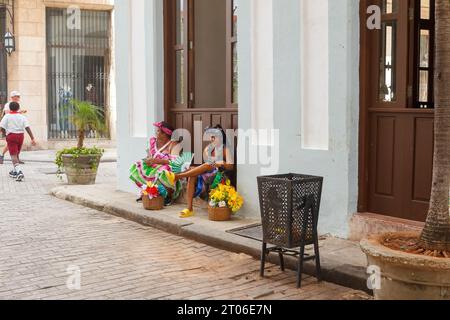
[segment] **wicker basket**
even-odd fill
[[[164,198],[161,196],[151,199],[147,196],[144,196],[143,199],[143,203],[144,209],[149,210],[162,210],[164,207]]]
[[[212,221],[227,221],[231,220],[232,212],[230,208],[223,208],[213,207],[209,207],[208,209],[209,219]]]

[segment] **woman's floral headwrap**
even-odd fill
[[[164,122],[156,122],[158,123],[154,123],[154,126],[158,128],[163,132],[169,136],[171,136],[173,135],[174,129],[168,124]]]

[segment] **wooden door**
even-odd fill
[[[194,135],[195,122],[203,128],[220,124],[225,129],[238,129],[237,80],[237,1],[227,0],[169,0],[164,2],[165,30],[165,118],[177,128],[183,128],[190,131],[194,139],[199,138]]]
[[[368,0],[361,3],[361,98],[360,191],[359,210],[412,220],[425,221],[430,199],[432,178],[434,131],[434,117],[432,87],[432,72],[433,14],[424,22],[422,18],[426,3],[431,3],[430,12],[434,10],[433,1],[413,0],[394,0],[372,1]],[[382,7],[382,18],[381,29],[371,31],[366,27],[367,7],[374,4]],[[423,28],[425,24],[428,29],[427,37],[423,37]],[[428,72],[428,77],[423,77],[424,71]],[[428,62],[424,63],[425,55]]]

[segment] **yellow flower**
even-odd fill
[[[243,199],[242,197],[231,184],[230,180],[228,180],[223,184],[218,185],[216,189],[210,191],[210,200],[211,200],[217,203],[220,202],[225,202],[230,209],[235,213],[241,209],[243,205]]]

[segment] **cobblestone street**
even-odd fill
[[[27,163],[24,167],[26,178],[25,183],[16,183],[7,176],[12,164],[6,162],[0,169],[1,212],[0,229],[0,299],[366,299],[367,295],[329,283],[317,283],[316,279],[305,276],[303,289],[298,290],[295,286],[295,273],[291,271],[281,273],[277,267],[270,266],[265,280],[259,277],[259,262],[251,257],[227,252],[166,233],[51,197],[48,193],[50,188],[63,183],[56,178],[54,166],[50,163]],[[99,182],[115,183],[115,163],[103,163],[100,168]],[[79,291],[66,284],[80,270],[81,279]]]

